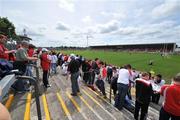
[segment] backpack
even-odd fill
[[[0,66],[1,70],[9,72],[10,71],[13,69],[13,64],[7,60],[3,59],[0,59]]]
[[[0,78],[2,78],[7,74],[13,69],[13,64],[10,62],[4,59],[0,59]]]

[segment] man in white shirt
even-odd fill
[[[152,84],[153,89],[154,93],[152,95],[152,102],[156,104],[160,103],[159,102],[160,97],[160,93],[161,87],[165,84],[165,80],[162,79],[162,75],[161,74],[157,74],[155,77],[155,79],[153,83]]]
[[[114,106],[120,110],[122,110],[124,104],[126,93],[127,95],[129,84],[130,75],[129,70],[131,69],[131,65],[129,64],[128,64],[124,66],[125,67],[119,70],[119,74],[117,82],[117,87],[118,93],[115,98],[115,104]]]
[[[57,64],[58,59],[56,53],[54,51],[51,56],[51,66],[52,72],[56,74],[56,70]]]

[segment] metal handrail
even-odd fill
[[[32,85],[33,85],[35,89],[35,93],[36,107],[38,116],[38,120],[42,120],[41,114],[40,103],[39,97],[40,93],[39,88],[39,71],[38,67],[34,64],[27,64],[27,66],[31,66],[35,68],[36,72],[36,77],[24,76],[18,76],[15,78],[20,79],[29,80]]]
[[[37,80],[35,78],[27,76],[17,76],[16,78],[18,79],[29,80],[32,85],[34,85],[35,91],[36,107],[37,108],[38,120],[42,120],[41,115],[40,103],[39,96],[40,92],[39,94],[39,88]]]
[[[28,64],[26,65],[31,66],[35,68],[36,70],[36,78],[39,82],[39,71],[38,66],[37,66],[34,64]]]

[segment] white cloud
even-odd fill
[[[9,11],[8,9],[8,13],[12,16],[17,17],[23,17],[24,15],[23,11],[19,10],[14,10],[10,9]]]
[[[165,0],[164,3],[163,3],[160,5],[156,7],[152,10],[152,13],[153,17],[164,17],[176,14],[179,14],[180,8],[180,1],[178,0]]]
[[[2,6],[0,8],[0,12],[1,16],[8,17],[9,20],[13,22],[17,29],[17,33],[22,34],[23,28],[26,28],[27,34],[35,40],[38,41],[33,41],[35,45],[42,46],[59,46],[63,45],[72,46],[86,46],[87,39],[86,38],[87,35],[91,35],[94,37],[89,40],[89,45],[102,44],[108,44],[137,43],[155,42],[174,41],[180,41],[180,31],[179,10],[180,0],[141,0],[141,2],[138,0],[129,0],[125,2],[124,0],[52,0],[32,0],[28,2],[19,0],[18,4],[13,0],[10,5],[9,2],[4,1]],[[22,24],[27,22],[26,26],[17,26],[17,24]],[[54,9],[46,9],[49,7]],[[44,25],[39,26],[39,23]],[[159,19],[153,19],[154,17]],[[59,24],[57,22],[60,20]]]
[[[142,16],[144,11],[141,7],[140,9],[135,10],[135,14],[136,13],[134,17],[137,18]]]
[[[92,18],[89,16],[87,16],[83,18],[82,21],[83,22],[88,24],[92,22]]]
[[[62,8],[70,12],[74,12],[75,11],[74,6],[74,0],[58,0],[59,4],[58,4],[60,8]]]
[[[101,15],[102,15],[106,17],[111,17],[111,18],[120,20],[121,19],[125,19],[127,17],[125,13],[123,12],[107,12],[103,11],[102,13],[101,11]]]
[[[69,25],[66,24],[60,21],[59,21],[56,26],[57,31],[58,30],[65,31],[69,31],[70,29]]]
[[[131,35],[137,33],[139,30],[140,32],[140,29],[136,27],[122,27],[124,28],[120,28],[116,31],[112,32],[112,34],[119,35]]]
[[[172,21],[165,21],[158,23],[150,24],[135,26],[120,27],[118,30],[111,33],[113,35],[111,36],[116,36],[116,37],[112,39],[116,41],[115,44],[118,40],[119,44],[126,44],[130,43],[132,44],[149,43],[155,43],[170,42],[177,42],[179,45],[180,42],[178,42],[176,41],[180,41],[180,28],[179,24],[177,27],[176,22]],[[121,41],[122,40],[124,41]]]
[[[111,21],[105,24],[101,24],[97,25],[98,32],[101,33],[110,33],[117,30],[119,26],[119,22],[116,20],[111,20]]]
[[[31,25],[23,24],[19,24],[16,26],[16,30],[18,34],[23,35],[23,30],[25,29],[26,30],[26,34],[31,37],[41,37],[45,36],[45,32],[46,28],[44,25]]]
[[[167,30],[172,30],[175,26],[175,22],[173,21],[165,21],[158,23],[150,24],[135,26],[121,27],[116,31],[113,32],[113,34],[122,35],[134,35],[138,36],[143,35],[149,35],[162,33]]]

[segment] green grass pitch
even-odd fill
[[[126,52],[118,52],[108,51],[82,50],[77,50],[73,51],[71,50],[68,50],[64,51],[59,51],[68,54],[72,53],[76,54],[81,55],[88,59],[92,59],[96,58],[96,57],[105,62],[108,64],[112,64],[118,66],[122,66],[125,64],[131,64],[133,68],[136,68],[137,70],[144,71],[149,71],[152,69],[155,73],[156,74],[160,73],[166,81],[166,83],[170,83],[173,76],[180,72],[180,56],[178,55],[170,55],[166,57],[163,57],[159,54],[161,53],[152,53],[134,52],[130,52],[132,53]],[[149,65],[148,64],[150,60],[153,60],[153,64],[155,64],[151,66]]]

